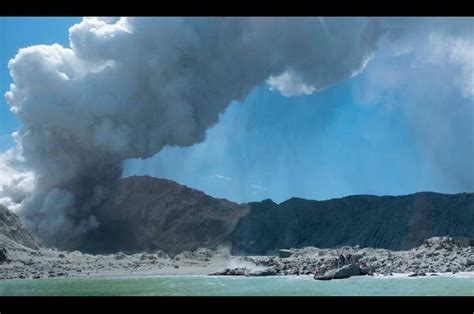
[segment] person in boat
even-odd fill
[[[327,270],[326,265],[323,264],[323,265],[315,270],[314,274],[317,275],[324,275]]]
[[[349,253],[348,252],[346,259],[346,260],[348,264],[352,264],[353,263],[352,259],[352,255]]]
[[[343,254],[340,254],[339,257],[339,262],[340,266],[338,267],[344,266],[346,262],[346,260]]]

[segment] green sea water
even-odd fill
[[[130,276],[126,277],[96,277],[60,278],[5,280],[0,280],[0,295],[5,296],[249,296],[397,296],[474,296],[474,276],[448,277],[420,277],[416,278],[396,277],[387,278],[383,277],[354,277],[342,280],[322,281],[317,281],[308,276],[262,277],[223,277],[201,276]]]

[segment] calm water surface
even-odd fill
[[[316,281],[309,276],[261,277],[221,277],[199,276],[157,276],[101,277],[62,278],[11,280],[0,280],[0,295],[5,296],[139,296],[240,296],[248,295],[269,296],[415,296],[441,296],[445,295],[466,296],[474,296],[474,275],[452,277],[421,277],[417,278],[395,277],[388,278],[382,277],[354,277],[342,280],[322,281]]]

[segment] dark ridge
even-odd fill
[[[428,192],[421,192],[408,195],[392,196],[357,195],[322,201],[310,200],[295,197],[278,204],[270,199],[243,204],[239,204],[223,199],[217,199],[198,191],[170,180],[153,178],[149,176],[134,176],[120,180],[117,196],[98,216],[103,225],[89,239],[84,249],[95,252],[115,252],[120,250],[130,252],[162,250],[172,254],[203,247],[231,246],[233,253],[246,254],[264,254],[282,248],[310,246],[331,247],[354,245],[377,247],[398,250],[411,248],[422,244],[424,240],[433,236],[474,236],[474,193],[447,194]]]
[[[359,245],[363,247],[376,247],[397,250],[409,249],[422,244],[425,239],[435,236],[474,236],[474,193],[446,194],[427,192],[413,194],[400,196],[387,196],[357,195],[323,201],[315,201],[298,198],[292,198],[279,204],[252,203],[250,213],[240,220],[231,236],[232,252],[244,254],[263,254],[281,248],[312,246],[327,248],[348,245]]]

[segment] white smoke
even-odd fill
[[[1,176],[7,178],[0,193],[0,200],[18,212],[27,226],[50,244],[68,248],[78,246],[83,236],[100,224],[94,213],[114,192],[114,186],[121,174],[123,160],[130,158],[146,158],[158,153],[165,145],[188,146],[204,141],[207,128],[218,122],[219,117],[233,100],[242,100],[255,87],[268,81],[271,87],[286,95],[305,94],[320,90],[360,72],[374,53],[380,32],[376,20],[360,18],[86,18],[69,29],[70,47],[40,45],[21,49],[8,65],[14,82],[6,95],[11,110],[24,124],[16,135],[17,147],[1,158],[10,160],[8,167],[3,165]]]
[[[23,162],[21,154],[21,145],[17,145],[17,146],[0,155],[0,205],[3,205],[15,212],[19,211],[21,207],[21,202],[25,199],[34,188],[33,176],[31,172],[27,170],[22,166]]]
[[[359,79],[360,87],[354,92],[363,104],[385,104],[389,110],[398,110],[407,122],[407,129],[411,131],[419,149],[419,156],[423,161],[424,168],[419,172],[428,174],[431,182],[436,176],[445,188],[439,192],[474,191],[474,169],[474,18],[432,18],[420,19],[384,20],[384,27],[389,30],[379,43],[379,48],[368,69]],[[433,186],[429,181],[425,186]]]

